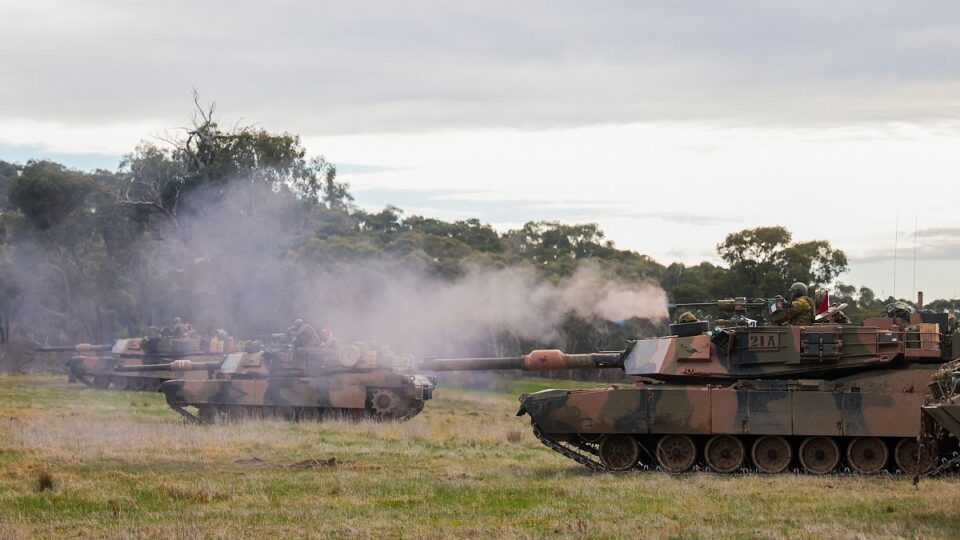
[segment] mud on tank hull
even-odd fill
[[[747,471],[770,473],[798,470],[813,474],[847,471],[863,474],[897,471],[912,475],[929,471],[941,457],[957,448],[940,445],[923,452],[923,461],[917,459],[922,405],[927,383],[938,366],[915,366],[909,369],[874,371],[830,381],[742,381],[728,385],[653,384],[585,390],[547,390],[522,396],[519,414],[529,413],[535,434],[546,446],[596,471],[621,471],[633,469],[658,469],[678,474],[702,465],[720,474]]]
[[[425,401],[432,398],[434,383],[425,376],[399,373],[387,369],[362,373],[344,373],[313,377],[276,377],[261,379],[170,380],[159,386],[171,407],[190,421],[205,423],[226,423],[252,419],[277,419],[289,421],[318,421],[327,417],[372,418],[383,420],[405,420],[417,415],[423,408]],[[196,408],[196,415],[186,408]]]
[[[120,359],[108,356],[76,356],[67,361],[67,365],[70,382],[79,382],[91,388],[104,389],[112,389],[126,391],[145,391],[152,392],[157,391],[162,383],[169,380],[186,378],[193,379],[208,379],[207,371],[184,372],[168,370],[141,372],[121,372],[116,370],[116,366],[137,366],[149,364],[140,359]],[[223,360],[223,355],[191,356],[196,361],[219,361]],[[164,363],[169,360],[163,359]]]

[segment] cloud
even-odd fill
[[[0,117],[96,124],[154,116],[182,120],[191,88],[198,88],[205,99],[218,99],[225,111],[306,134],[414,131],[484,127],[548,128],[611,123],[696,120],[804,124],[957,118],[960,111],[960,43],[957,39],[960,4],[947,2],[871,5],[806,2],[793,5],[733,2],[658,3],[545,1],[520,3],[434,2],[412,6],[390,2],[232,2],[229,10],[219,3],[94,1],[81,3],[56,0],[44,2],[6,2],[0,10],[0,28],[5,44],[1,52]]]
[[[921,229],[915,232],[915,236],[919,238],[939,238],[956,239],[960,238],[960,227],[942,227],[938,228]]]
[[[418,214],[420,209],[428,216],[444,216],[448,219],[462,219],[473,216],[484,222],[495,223],[537,221],[591,222],[602,216],[607,219],[654,220],[669,224],[681,224],[704,226],[736,223],[737,219],[716,214],[687,211],[637,211],[631,203],[620,201],[516,198],[508,194],[484,191],[443,189],[388,189],[375,188],[356,190],[354,194],[359,205],[372,209],[392,205],[405,209],[408,215]]]

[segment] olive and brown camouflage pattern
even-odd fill
[[[71,382],[77,381],[95,388],[113,388],[119,390],[156,391],[164,381],[176,378],[181,374],[168,370],[153,370],[141,373],[117,370],[122,366],[151,366],[184,358],[189,358],[199,361],[222,361],[227,353],[235,352],[239,345],[231,338],[222,339],[216,336],[210,338],[190,337],[142,337],[117,340],[108,352],[99,353],[103,348],[92,349],[90,345],[81,344],[69,349],[83,353],[68,359],[67,367]],[[189,374],[189,378],[207,378],[206,372],[195,371]],[[69,350],[63,347],[42,349]]]
[[[924,438],[936,445],[942,445],[943,439],[960,438],[960,359],[943,365],[933,376],[929,385],[929,395],[922,408],[924,413],[923,432]]]
[[[395,355],[384,347],[372,347],[362,343],[342,345],[335,341],[322,346],[229,354],[209,380],[191,379],[184,377],[164,382],[160,387],[169,405],[189,420],[210,423],[240,420],[246,418],[278,418],[291,421],[316,420],[331,415],[400,420],[411,418],[423,410],[424,402],[432,398],[435,381],[411,371],[412,359]],[[180,361],[169,364],[170,369],[177,369],[186,374],[209,370],[210,364]],[[196,409],[196,414],[190,411],[187,407]]]
[[[539,351],[514,359],[477,359],[435,360],[426,365],[432,369],[483,369],[492,365],[529,370],[584,368],[619,368],[639,378],[632,384],[589,390],[546,390],[522,396],[519,415],[529,414],[535,433],[545,445],[595,470],[624,470],[649,467],[680,473],[702,464],[722,474],[749,469],[773,474],[797,467],[809,473],[822,474],[848,468],[864,475],[892,469],[915,475],[931,469],[939,458],[957,447],[956,437],[941,441],[936,447],[921,453],[917,438],[928,385],[943,363],[955,357],[960,345],[944,314],[914,313],[909,319],[873,318],[858,324],[816,324],[805,326],[720,326],[707,333],[705,323],[672,324],[673,336],[635,341],[625,352],[567,355],[559,351]]]

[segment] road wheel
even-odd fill
[[[639,447],[636,441],[633,437],[628,435],[617,434],[615,435],[608,435],[604,437],[599,446],[599,457],[604,466],[613,471],[624,471],[633,467],[639,459]]]
[[[920,448],[915,438],[906,438],[900,440],[897,445],[894,453],[895,461],[899,469],[905,473],[912,476],[925,473],[931,470],[936,463],[937,456],[935,444],[927,444],[923,454],[922,459],[918,462],[918,449]]]
[[[667,471],[673,473],[680,473],[689,470],[694,464],[697,458],[697,450],[695,445],[690,437],[683,435],[666,435],[660,439],[657,445],[656,452],[657,461],[662,468]]]
[[[792,449],[789,443],[784,437],[778,436],[764,436],[756,440],[753,445],[751,455],[754,465],[762,472],[770,474],[776,474],[785,471],[789,466],[792,460]]]
[[[835,441],[829,437],[819,436],[809,437],[800,445],[799,454],[801,464],[808,473],[815,474],[825,474],[834,470],[839,463],[840,457],[839,449]]]
[[[115,389],[123,391],[129,389],[129,384],[128,384],[130,377],[116,376],[112,378],[112,385]]]
[[[127,381],[127,389],[133,391],[142,391],[145,389],[144,384],[144,379],[137,377],[129,377]]]
[[[743,465],[745,458],[745,449],[743,443],[736,437],[728,435],[718,435],[711,438],[706,444],[704,454],[707,465],[715,471],[719,473],[730,473],[737,470]]]
[[[111,377],[104,375],[97,375],[93,377],[92,384],[94,388],[101,389],[105,389],[109,387],[111,381]]]
[[[885,443],[881,439],[874,437],[860,437],[852,440],[847,447],[846,455],[848,464],[858,473],[867,475],[877,473],[884,469],[888,460],[888,450]]]

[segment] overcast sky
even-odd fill
[[[222,118],[302,134],[309,150],[336,162],[363,207],[397,204],[407,211],[445,218],[479,217],[503,229],[537,219],[598,222],[617,245],[652,255],[662,262],[714,259],[714,247],[729,232],[760,225],[785,224],[798,239],[828,239],[852,258],[852,271],[841,280],[870,286],[882,294],[913,295],[914,282],[930,296],[960,296],[960,150],[960,2],[941,2],[716,2],[401,2],[0,1],[0,159],[19,161],[45,155],[78,167],[114,166],[138,141],[190,122],[191,89],[216,102]],[[894,283],[894,246],[899,259]]]

